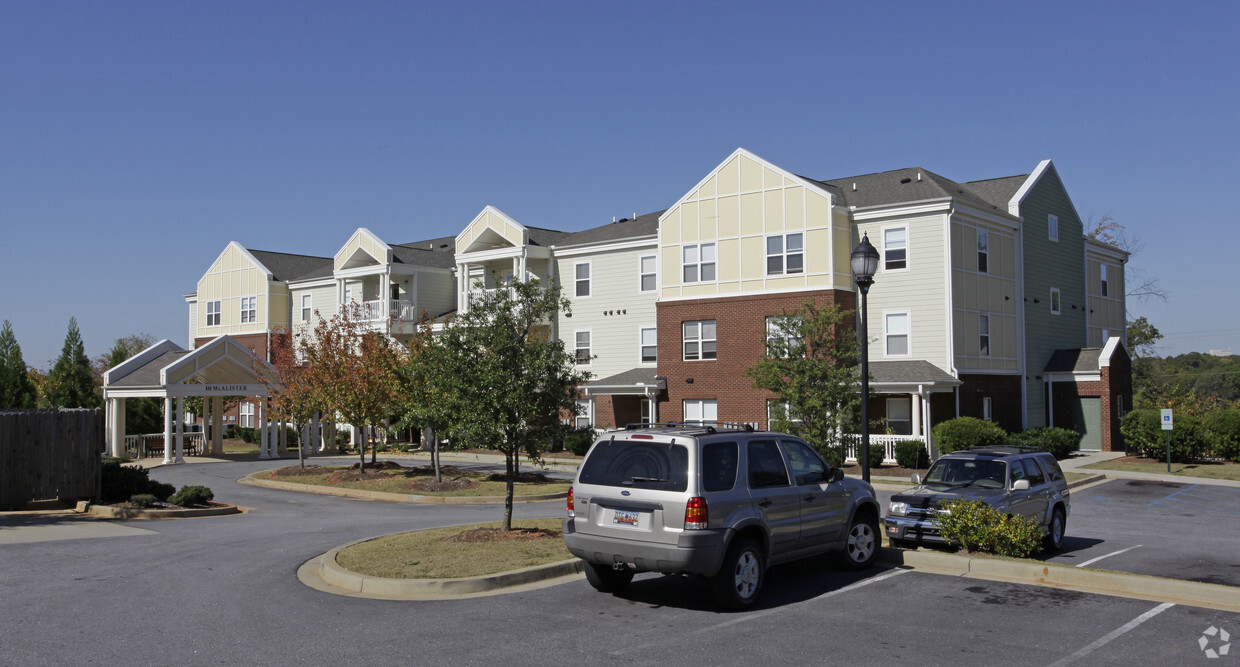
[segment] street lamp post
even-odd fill
[[[861,360],[861,444],[858,455],[861,464],[863,481],[870,482],[870,451],[868,395],[869,391],[868,364],[867,301],[869,287],[874,283],[873,277],[876,272],[880,257],[878,252],[868,240],[867,233],[851,253],[850,262],[855,281],[861,293],[861,303],[859,327],[859,341]]]

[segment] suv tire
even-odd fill
[[[1066,519],[1062,508],[1056,507],[1053,512],[1051,520],[1048,526],[1048,533],[1043,539],[1043,545],[1046,550],[1051,551],[1058,551],[1061,547],[1062,541],[1065,531]]]
[[[607,593],[619,593],[626,589],[636,573],[629,569],[617,570],[608,565],[585,562],[585,578],[596,591]]]
[[[844,550],[839,553],[839,561],[846,567],[856,570],[868,568],[875,562],[881,543],[877,517],[872,513],[862,511],[855,516],[849,529]]]
[[[711,581],[712,591],[716,603],[725,608],[733,610],[745,609],[753,604],[760,593],[765,577],[765,558],[760,548],[750,538],[736,538],[730,545],[724,559],[720,570]]]

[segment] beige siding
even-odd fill
[[[266,331],[272,324],[287,323],[287,289],[283,284],[269,282],[265,273],[238,244],[232,242],[198,282],[195,321],[198,327],[193,337],[212,337],[224,334],[256,333]],[[241,298],[255,296],[257,321],[241,323]],[[221,308],[220,325],[205,326],[207,303],[219,300]]]
[[[417,285],[416,306],[420,314],[423,310],[433,318],[456,309],[456,281],[452,275],[445,273],[419,272],[417,276]]]
[[[559,319],[559,334],[567,349],[574,350],[576,345],[576,332],[589,330],[591,334],[591,351],[596,357],[586,369],[598,380],[640,366],[640,327],[656,327],[655,303],[658,291],[640,292],[640,257],[655,254],[656,248],[652,245],[645,248],[602,252],[558,259],[558,272],[564,276],[573,276],[576,263],[589,262],[591,269],[591,294],[587,297],[576,297],[571,283],[566,283],[566,294],[571,302],[572,317]]]
[[[783,173],[742,150],[729,158],[663,216],[660,226],[660,255],[662,262],[661,296],[668,299],[828,287],[852,289],[847,260],[851,247],[840,248],[850,237],[848,216],[833,212],[830,194]],[[803,269],[802,273],[767,275],[766,237],[789,233],[803,233]],[[682,258],[685,244],[716,243],[716,280],[683,284]]]
[[[960,371],[1015,371],[1019,369],[1017,330],[1018,314],[1016,247],[1017,239],[1012,230],[982,221],[957,216],[951,223],[952,290],[953,298],[952,314],[956,329],[954,363]],[[990,320],[989,355],[980,355],[980,334],[978,329],[979,315],[988,315]],[[980,230],[988,233],[987,272],[979,272],[978,240]]]
[[[1089,312],[1088,316],[1089,320],[1087,346],[1099,347],[1105,344],[1104,332],[1110,336],[1123,336],[1126,319],[1124,293],[1125,287],[1124,283],[1123,264],[1113,259],[1100,257],[1091,252],[1087,262],[1087,295]],[[1104,297],[1101,293],[1101,267],[1104,263],[1107,267],[1108,275],[1108,295]]]
[[[519,247],[525,244],[525,230],[522,226],[495,209],[487,207],[457,236],[456,245],[458,253],[471,252],[504,245]]]
[[[874,222],[860,222],[857,227],[858,238],[865,233],[880,250],[884,229],[902,227],[906,229],[908,269],[888,270],[881,264],[869,294],[869,319],[870,354],[872,360],[921,359],[950,370],[947,312],[948,304],[943,282],[946,273],[944,239],[945,215],[929,215]],[[910,354],[906,356],[887,356],[884,334],[885,321],[884,313],[909,312],[910,330]]]
[[[391,263],[391,250],[386,244],[364,228],[356,231],[334,257],[334,269],[336,270],[381,264]]]

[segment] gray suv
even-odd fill
[[[1052,454],[1028,448],[1010,447],[989,447],[952,452],[941,457],[929,468],[924,478],[913,474],[914,487],[892,497],[883,524],[891,546],[910,546],[920,542],[943,543],[937,522],[938,504],[951,499],[976,499],[993,506],[1002,512],[1034,519],[1042,525],[1045,533],[1044,548],[1058,550],[1063,538],[1070,506],[1068,485],[1061,469]]]
[[[842,469],[829,467],[805,441],[782,433],[756,431],[750,426],[706,423],[632,424],[627,429],[606,433],[592,445],[581,465],[569,495],[562,533],[568,550],[585,561],[588,583],[601,592],[621,592],[638,572],[687,573],[709,578],[716,602],[729,609],[748,608],[758,597],[769,565],[834,552],[845,567],[860,569],[872,565],[880,549],[879,508],[870,484],[844,477]]]

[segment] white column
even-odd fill
[[[164,408],[164,456],[163,463],[168,464],[173,462],[173,421],[175,408],[173,399],[166,397]]]
[[[258,400],[256,408],[257,415],[255,423],[260,435],[260,459],[267,459],[271,458],[268,452],[268,437],[269,433],[266,422],[267,418],[265,400]]]
[[[224,416],[224,412],[223,408],[224,398],[221,396],[212,398],[213,405],[212,410],[212,453],[219,455],[223,455]]]
[[[125,444],[125,398],[111,398],[108,402],[109,407],[108,414],[108,450],[110,456],[119,457],[124,456]]]
[[[287,454],[288,440],[288,432],[287,423],[283,421],[276,421],[277,437],[276,436],[277,449],[277,454],[279,457],[283,457]]]
[[[919,393],[911,396],[912,405],[911,406],[911,414],[912,424],[911,433],[916,436],[923,435],[922,428],[922,410],[924,400],[919,387]]]
[[[184,454],[184,399],[179,396],[176,400],[176,463],[184,463],[183,452]]]

